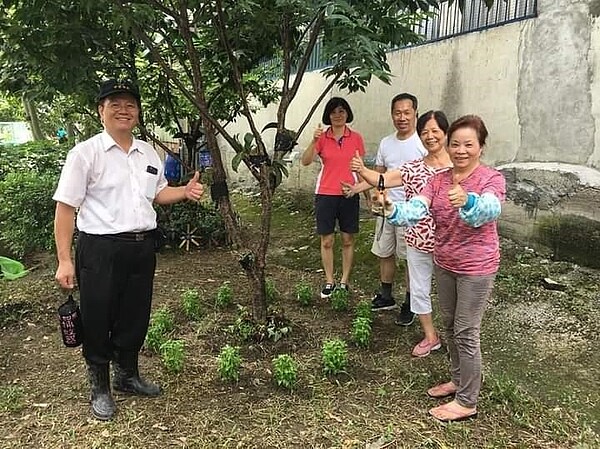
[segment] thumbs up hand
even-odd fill
[[[453,187],[449,190],[448,195],[449,200],[452,206],[456,208],[461,208],[466,204],[467,200],[467,193],[460,185],[458,176],[455,174],[453,174]]]
[[[204,186],[199,182],[200,178],[200,174],[197,170],[194,175],[186,185],[184,189],[184,194],[186,199],[194,201],[198,201],[204,193]]]
[[[354,156],[351,161],[350,165],[351,171],[360,173],[365,167],[364,163],[362,159],[359,154],[359,150],[356,150]]]
[[[324,131],[321,123],[319,123],[313,134],[313,141],[315,141],[315,142],[320,138]]]

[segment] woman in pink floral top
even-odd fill
[[[434,266],[433,260],[435,223],[430,215],[407,229],[405,239],[407,246],[407,261],[409,273],[411,297],[410,301],[411,311],[418,315],[425,338],[412,349],[412,355],[418,357],[426,357],[434,350],[440,349],[441,343],[432,319],[431,284]],[[404,186],[407,201],[419,194],[436,173],[447,171],[452,164],[446,150],[446,133],[450,124],[442,111],[428,111],[417,120],[417,133],[428,153],[424,158],[408,162],[384,175],[385,187]],[[369,183],[376,186],[380,173],[365,168],[359,157],[351,166]]]
[[[481,322],[487,301],[491,293],[500,259],[497,219],[501,212],[501,204],[505,198],[505,180],[500,172],[481,163],[481,157],[488,133],[485,124],[479,116],[466,115],[453,122],[448,131],[448,150],[453,166],[452,170],[436,174],[419,194],[407,202],[391,204],[383,191],[376,202],[392,225],[413,226],[430,215],[436,222],[434,254],[435,270],[441,314],[451,360],[451,380],[428,389],[428,395],[435,398],[454,396],[454,400],[431,409],[430,414],[442,422],[457,421],[475,417],[477,413],[477,403],[481,386],[481,367],[480,332]]]

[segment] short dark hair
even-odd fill
[[[449,126],[448,120],[444,112],[437,110],[430,110],[425,113],[419,117],[416,124],[417,134],[420,135],[424,128],[426,124],[429,120],[434,119],[440,129],[446,134],[447,134]]]
[[[348,102],[344,99],[340,97],[332,97],[327,103],[324,110],[322,118],[322,123],[326,125],[331,125],[330,115],[336,108],[341,106],[347,113],[347,123],[351,123],[353,120],[353,113]]]
[[[412,102],[413,108],[416,112],[418,109],[418,102],[417,98],[413,95],[405,92],[406,93],[401,93],[397,95],[392,99],[391,104],[391,110],[393,111],[395,103],[399,101],[405,100],[409,100]]]
[[[461,117],[454,121],[450,126],[448,132],[448,141],[450,141],[453,133],[459,129],[464,128],[469,128],[474,129],[478,137],[479,146],[483,147],[485,145],[487,136],[488,136],[488,131],[483,121],[479,116],[470,114]]]

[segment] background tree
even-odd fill
[[[125,74],[142,88],[146,112],[150,112],[154,122],[177,129],[183,116],[196,131],[187,136],[189,146],[194,144],[198,132],[203,131],[213,162],[212,197],[224,218],[231,240],[240,253],[240,263],[253,287],[253,315],[256,321],[264,321],[267,315],[264,277],[270,230],[272,200],[275,189],[287,171],[280,161],[303,130],[321,101],[334,86],[352,92],[365,89],[374,76],[389,84],[391,76],[385,53],[390,49],[418,41],[417,26],[425,12],[438,5],[438,0],[372,0],[216,0],[209,2],[189,0],[158,1],[152,0],[117,1],[3,0],[4,9],[0,13],[1,86],[13,92],[24,92],[36,98],[52,99],[57,92],[92,98],[100,78]],[[261,233],[255,242],[242,238],[229,197],[226,176],[217,135],[235,151],[234,167],[243,162],[259,184],[262,213]],[[286,115],[302,84],[310,56],[318,42],[331,65],[322,72],[330,80],[298,130],[286,129]],[[253,116],[255,109],[276,100],[280,101],[273,126],[277,128],[275,148],[268,150]],[[245,118],[250,132],[241,139],[228,133],[226,122],[238,116]],[[279,80],[264,76],[265,61],[278,61]]]

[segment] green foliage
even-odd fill
[[[347,366],[348,361],[347,346],[345,342],[337,337],[324,342],[322,349],[322,363],[325,374],[330,375],[335,375],[344,371]]]
[[[239,380],[241,364],[242,360],[240,355],[239,348],[228,345],[222,348],[218,357],[218,372],[222,380],[231,381],[235,381]]]
[[[233,292],[231,287],[231,283],[228,281],[224,281],[218,289],[216,297],[216,305],[220,308],[224,308],[232,304],[233,298]]]
[[[229,331],[234,334],[238,336],[245,341],[251,340],[257,332],[257,327],[255,323],[252,319],[252,317],[247,308],[243,306],[238,306],[238,313],[235,321],[233,325],[229,326]]]
[[[0,96],[0,122],[9,122],[22,121],[25,119],[25,115],[22,103],[14,96]]]
[[[367,318],[363,317],[358,317],[353,320],[351,333],[352,339],[355,343],[357,345],[361,347],[367,347],[370,343],[372,331],[371,325],[371,321]]]
[[[0,238],[5,246],[18,257],[34,251],[52,249],[54,244],[53,226],[55,202],[51,199],[57,184],[62,164],[66,156],[66,148],[49,142],[33,142],[25,144],[2,148],[2,156],[0,160]]]
[[[295,287],[296,294],[298,300],[302,306],[308,306],[312,305],[313,299],[313,293],[312,286],[308,283],[304,281],[300,281]]]
[[[68,147],[64,145],[60,145],[49,141],[39,141],[37,142],[29,142],[24,144],[4,147],[2,149],[2,158],[0,158],[0,180],[4,179],[9,173],[16,173],[24,171],[32,171],[36,173],[56,176],[58,178],[66,157]]]
[[[202,314],[201,306],[200,301],[200,295],[197,289],[189,288],[182,293],[181,298],[181,302],[183,310],[187,318],[191,320],[196,320],[200,318]]]
[[[274,303],[278,298],[280,294],[276,287],[274,282],[272,279],[268,278],[266,279],[265,280],[265,290],[267,302],[270,304]]]
[[[336,288],[332,293],[330,300],[333,310],[338,311],[338,312],[347,310],[349,306],[349,292],[345,289],[340,288]]]
[[[157,310],[151,315],[149,328],[146,337],[146,342],[145,340],[146,347],[155,352],[159,353],[161,345],[166,341],[169,334],[175,327],[173,314],[166,307],[162,307]]]
[[[181,236],[185,235],[189,230],[196,237],[195,239],[200,246],[217,245],[223,245],[226,241],[226,232],[224,223],[222,217],[212,204],[189,201],[182,202],[170,205],[155,205],[158,225],[166,232],[169,243],[174,246],[178,246],[181,242]]]
[[[0,238],[8,249],[19,257],[37,250],[51,250],[54,244],[53,227],[55,204],[52,197],[56,184],[56,177],[50,174],[41,174],[31,170],[9,174],[0,183]]]
[[[273,376],[278,386],[291,390],[293,389],[297,382],[298,376],[298,366],[295,360],[289,354],[281,354],[274,358],[272,362]]]
[[[17,412],[23,409],[25,402],[25,397],[23,388],[13,385],[0,385],[0,411],[5,412]]]
[[[370,322],[368,323],[372,322],[373,316],[373,312],[371,306],[369,302],[365,300],[361,300],[356,306],[355,309],[355,313],[357,318],[365,318]]]
[[[172,373],[178,373],[182,371],[184,363],[185,356],[184,341],[180,340],[168,340],[160,345],[160,355],[163,364],[168,371]]]

